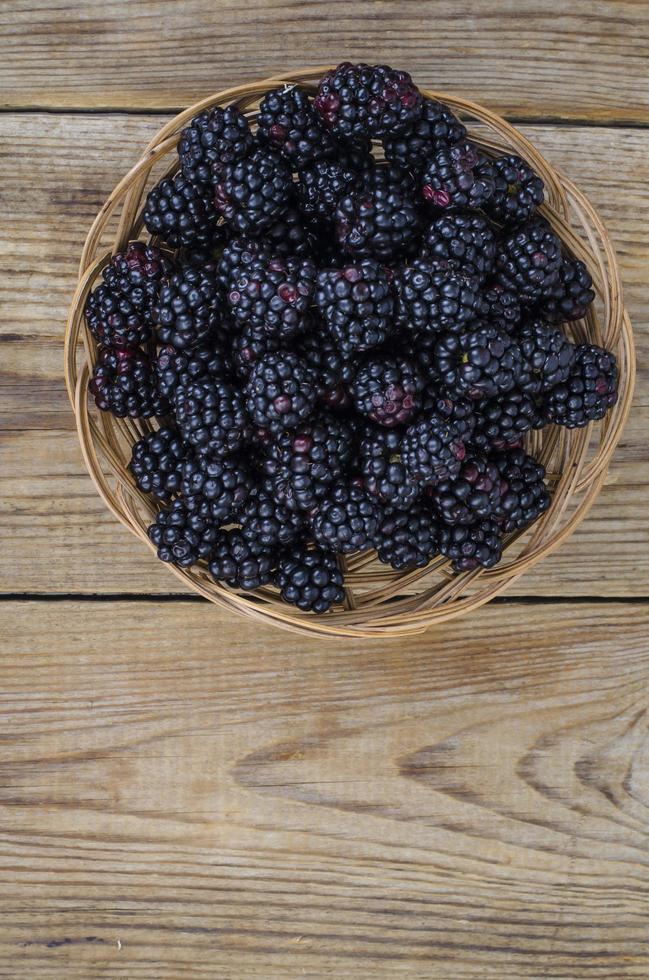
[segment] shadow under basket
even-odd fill
[[[572,431],[551,426],[530,435],[527,447],[546,467],[552,500],[549,510],[530,528],[506,539],[502,562],[493,569],[454,574],[448,561],[439,557],[422,570],[402,573],[380,563],[372,551],[343,558],[346,602],[323,616],[305,613],[281,601],[277,589],[267,587],[251,593],[235,590],[214,581],[203,563],[186,570],[167,566],[185,585],[223,608],[303,634],[363,637],[412,635],[475,609],[503,591],[569,537],[585,517],[601,489],[630,408],[635,370],[632,328],[623,305],[616,258],[606,229],[585,196],[542,157],[523,135],[498,116],[477,105],[446,94],[423,90],[425,96],[446,101],[469,127],[470,137],[490,154],[513,152],[526,159],[545,181],[546,202],[541,209],[569,253],[585,262],[593,279],[596,300],[585,318],[566,327],[572,340],[605,346],[616,354],[619,367],[619,399],[603,420]],[[200,110],[216,105],[237,105],[254,123],[260,98],[283,81],[314,91],[327,68],[313,68],[224,90],[182,112],[160,130],[131,171],[122,179],[99,212],[88,235],[80,262],[80,277],[66,330],[65,375],[85,462],[96,487],[114,516],[155,553],[146,533],[159,505],[138,490],[127,467],[134,442],[157,425],[144,420],[117,419],[96,409],[88,395],[88,384],[98,352],[83,315],[86,298],[112,255],[143,234],[142,205],[148,190],[163,176],[177,171],[176,145],[181,131]]]

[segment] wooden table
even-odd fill
[[[6,2],[0,5],[0,210],[2,229],[1,323],[2,721],[0,732],[0,978],[138,980],[287,978],[646,978],[649,974],[649,555],[647,521],[649,394],[647,285],[649,263],[649,7],[635,2],[454,2],[237,0]],[[345,56],[405,66],[422,84],[472,97],[506,114],[588,193],[604,215],[616,243],[640,355],[636,402],[606,488],[588,520],[568,544],[501,599],[474,616],[405,643],[308,641],[227,617],[188,593],[107,513],[84,470],[62,380],[62,336],[82,241],[96,209],[169,114],[222,87],[290,66],[334,62]]]

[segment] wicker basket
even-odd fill
[[[586,319],[570,325],[572,339],[604,345],[617,353],[620,371],[620,398],[603,422],[576,431],[550,427],[530,435],[529,448],[546,466],[552,497],[551,507],[529,530],[510,537],[501,563],[496,568],[453,575],[448,562],[439,558],[424,569],[401,574],[378,562],[373,552],[353,555],[344,561],[346,599],[344,607],[322,616],[304,613],[282,602],[274,588],[264,588],[252,593],[240,592],[214,582],[204,566],[184,570],[168,566],[186,585],[218,605],[299,633],[358,637],[411,635],[470,611],[489,601],[569,537],[586,515],[600,491],[630,408],[634,381],[635,361],[631,324],[622,303],[618,269],[611,242],[600,219],[581,191],[552,167],[518,131],[496,115],[471,102],[426,90],[424,95],[445,100],[471,128],[471,137],[489,153],[514,151],[529,161],[545,181],[547,202],[542,210],[569,251],[588,265],[598,297]],[[254,119],[260,97],[284,80],[313,91],[326,68],[314,68],[222,91],[179,114],[159,131],[130,172],[122,179],[99,212],[88,235],[80,264],[80,280],[71,308],[66,335],[65,374],[85,461],[93,481],[112,513],[155,552],[145,532],[156,510],[153,501],[138,491],[127,468],[132,444],[153,427],[147,421],[118,420],[91,407],[86,388],[96,358],[96,346],[84,322],[83,311],[88,293],[111,255],[142,234],[142,201],[147,190],[163,176],[177,170],[176,144],[181,130],[196,113],[215,104],[235,104]]]

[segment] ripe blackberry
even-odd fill
[[[168,428],[161,428],[144,436],[133,445],[129,468],[139,489],[143,492],[152,494],[161,500],[167,501],[180,490],[183,464],[187,455],[185,447],[177,432]]]
[[[351,255],[376,257],[382,259],[391,259],[414,244],[420,229],[420,213],[415,201],[414,185],[410,186],[409,179],[395,173],[393,168],[387,169],[377,168],[367,179],[363,187],[346,195],[339,200],[335,215],[335,228],[336,238],[342,251]]]
[[[265,239],[256,240],[239,237],[233,237],[224,247],[217,264],[217,277],[219,284],[224,291],[228,289],[233,278],[255,262],[271,259],[273,252],[270,243]]]
[[[517,292],[502,285],[491,279],[482,289],[482,304],[481,317],[498,328],[510,334],[514,334],[522,319],[522,312],[521,303]]]
[[[436,398],[440,382],[436,366],[435,351],[438,335],[425,330],[407,331],[393,334],[385,348],[392,352],[405,357],[418,365],[420,371],[424,377],[427,391],[434,392]],[[424,401],[429,397],[425,391]]]
[[[482,208],[494,192],[494,179],[491,164],[479,151],[475,145],[466,140],[462,140],[453,145],[442,144],[427,161],[421,177],[421,186],[424,199],[438,208]]]
[[[264,229],[264,239],[268,244],[272,254],[282,256],[287,255],[311,257],[317,247],[317,238],[313,228],[308,225],[300,212],[294,206],[288,206],[269,227]]]
[[[118,294],[103,282],[88,297],[85,308],[85,315],[88,326],[95,340],[103,347],[113,349],[134,348],[147,342],[151,335],[151,324],[150,315],[135,307],[126,296]]]
[[[531,374],[531,382],[527,389],[532,393],[545,392],[566,381],[570,374],[575,360],[575,347],[560,330],[546,324],[540,320],[531,320],[526,322],[518,333],[517,342],[529,367]]]
[[[248,157],[225,165],[216,186],[215,207],[224,217],[227,223],[239,234],[254,234],[272,225],[280,216],[291,198],[292,178],[289,167],[279,153],[266,148],[259,148]]]
[[[478,323],[461,334],[446,334],[439,341],[436,348],[437,365],[444,384],[452,391],[476,399],[492,398],[530,380],[520,348],[509,335],[489,324]]]
[[[405,424],[417,410],[420,404],[420,395],[424,386],[423,378],[413,363],[407,359],[375,355],[367,358],[361,365],[350,387],[350,392],[358,411],[383,426],[390,427]]]
[[[501,493],[494,517],[501,531],[505,533],[524,528],[538,518],[550,505],[551,499],[545,484],[545,468],[521,449],[514,449],[509,451],[495,454],[492,458],[493,465],[499,470],[501,485]]]
[[[496,258],[496,280],[505,288],[515,292],[524,304],[531,304],[542,299],[558,281],[562,261],[560,241],[544,219],[537,218],[514,231],[501,242]]]
[[[495,184],[494,192],[485,203],[485,209],[491,218],[502,224],[520,224],[530,219],[544,198],[544,185],[542,180],[525,160],[515,155],[505,155],[491,161]]]
[[[559,278],[540,302],[538,309],[539,315],[546,321],[558,323],[580,319],[585,316],[589,307],[595,299],[595,294],[592,288],[592,278],[583,261],[564,258],[559,269]]]
[[[113,293],[126,298],[134,308],[142,312],[147,318],[157,298],[161,281],[173,272],[173,263],[168,255],[152,245],[147,245],[140,241],[131,241],[123,252],[116,253],[103,271],[102,275],[105,283]]]
[[[332,486],[322,501],[312,523],[313,536],[317,544],[336,553],[347,553],[366,550],[372,547],[375,539],[381,510],[377,501],[356,484],[341,480]]]
[[[232,375],[232,365],[228,356],[223,351],[218,343],[209,343],[190,350],[180,351],[170,345],[161,348],[155,361],[155,368],[158,390],[163,397],[171,401],[178,385],[187,386],[193,381],[206,377],[227,381]]]
[[[246,503],[252,491],[253,483],[250,473],[243,463],[232,457],[223,458],[218,456],[204,454],[195,456],[188,456],[183,465],[181,487],[184,497],[198,496],[210,502],[210,512],[213,519],[218,525],[227,523],[233,520],[241,507]]]
[[[475,429],[478,421],[476,413],[476,403],[469,399],[446,393],[442,390],[435,390],[433,400],[426,406],[428,411],[432,411],[453,424],[456,431],[465,444],[471,441]]]
[[[365,158],[340,151],[335,157],[317,160],[308,166],[298,169],[297,192],[300,209],[307,216],[327,221],[333,218],[340,200],[361,187],[373,160],[369,155]]]
[[[594,345],[581,344],[576,348],[574,364],[567,380],[552,390],[547,397],[547,409],[550,421],[568,428],[579,428],[604,417],[610,407],[616,403],[618,396],[617,386],[618,378],[617,362],[614,354]]]
[[[459,430],[455,423],[434,412],[429,412],[407,428],[402,441],[402,457],[409,475],[415,481],[423,485],[432,486],[442,480],[457,477],[466,452],[465,445],[460,436]]]
[[[211,199],[211,188],[203,184],[193,184],[181,172],[172,177],[166,178],[156,185],[147,195],[143,216],[146,227],[150,234],[158,236],[171,247],[202,245],[208,247],[216,233],[217,214]]]
[[[394,508],[407,509],[417,500],[421,493],[421,487],[409,476],[402,458],[402,433],[393,429],[387,429],[368,425],[363,431],[359,444],[360,469],[365,489],[386,504]]]
[[[273,551],[291,544],[303,530],[303,520],[300,514],[290,510],[263,489],[255,489],[239,512],[237,519],[240,524],[242,535],[249,544],[253,552]]]
[[[325,318],[329,330],[340,349],[348,355],[355,351],[370,349],[383,343],[392,331],[394,303],[390,279],[391,273],[372,259],[365,259],[353,265],[347,265],[340,269],[325,269],[318,274],[314,299]]]
[[[282,430],[294,429],[311,415],[318,393],[308,365],[294,353],[280,351],[265,355],[255,363],[250,373],[245,389],[247,408],[254,425],[278,435]]]
[[[213,378],[200,377],[199,379],[177,387],[174,394],[173,408],[180,433],[185,441],[195,448],[198,452],[217,456],[231,453],[241,448],[249,434],[249,423],[242,394],[230,383]]]
[[[491,568],[500,561],[502,554],[502,543],[498,525],[492,520],[487,519],[471,525],[440,525],[439,551],[447,558],[452,560],[452,569],[457,573],[474,569],[479,566]]]
[[[527,432],[544,427],[547,423],[547,415],[531,395],[518,389],[514,389],[495,398],[474,402],[477,423],[470,440],[471,445],[484,451],[518,446]]]
[[[118,417],[147,418],[164,414],[168,407],[166,401],[158,392],[155,378],[149,358],[140,349],[119,349],[114,351],[110,350],[100,350],[89,389],[94,396],[97,407]]]
[[[236,270],[228,286],[227,301],[236,323],[284,339],[305,330],[309,323],[308,313],[315,287],[316,267],[313,260],[306,258],[275,256],[269,259],[258,259]]]
[[[296,338],[294,345],[295,352],[306,362],[311,369],[318,392],[318,397],[324,404],[337,408],[349,408],[351,402],[347,389],[354,377],[356,369],[355,362],[343,354],[336,344],[324,325],[316,322],[310,330]]]
[[[186,264],[169,278],[163,281],[153,313],[159,341],[164,344],[170,344],[181,350],[207,343],[217,336],[223,320],[224,303],[220,293],[214,262],[199,267]]]
[[[381,562],[390,565],[397,570],[402,571],[425,567],[439,551],[439,524],[431,509],[419,504],[406,510],[390,509],[381,518],[375,538],[378,557]]]
[[[427,256],[413,260],[394,278],[397,297],[396,316],[398,324],[408,330],[436,335],[446,331],[460,331],[480,315],[482,304],[479,279],[464,270],[436,270]]]
[[[454,144],[466,139],[467,132],[465,127],[446,104],[435,100],[423,98],[420,115],[406,131],[398,135],[384,138],[383,143],[386,158],[406,169],[420,171],[432,155],[442,146]]]
[[[163,561],[187,568],[197,563],[199,559],[209,559],[218,536],[217,526],[211,518],[209,504],[200,498],[175,499],[168,507],[160,510],[155,520],[149,527],[147,532],[150,539],[156,547],[158,558]]]
[[[493,461],[479,454],[470,453],[463,460],[460,471],[455,478],[441,481],[430,491],[430,498],[436,512],[445,523],[453,525],[467,525],[493,517],[497,514],[503,490],[500,469]]]
[[[286,86],[266,93],[259,106],[258,131],[260,139],[277,149],[294,165],[301,166],[311,161],[332,155],[335,151],[334,140],[313,107],[306,92],[294,86]]]
[[[182,132],[178,146],[178,152],[182,172],[190,183],[207,185],[215,183],[224,165],[245,157],[251,152],[254,146],[254,140],[246,117],[234,106],[223,107],[217,106],[199,113]]]
[[[255,364],[267,354],[277,352],[281,346],[278,337],[272,337],[263,331],[246,326],[241,332],[232,338],[232,356],[235,370],[238,377],[244,381],[247,380]]]
[[[271,582],[278,560],[277,555],[272,552],[261,552],[253,548],[240,531],[234,528],[219,532],[215,545],[210,556],[209,568],[214,580],[224,581],[232,587],[247,590],[253,590]]]
[[[312,611],[319,614],[327,612],[333,605],[342,603],[345,599],[344,580],[334,554],[319,548],[311,548],[299,542],[283,554],[278,563],[275,583],[280,590],[282,599],[304,611]]]
[[[410,128],[420,115],[422,98],[410,75],[404,71],[396,71],[384,65],[372,66],[345,62],[322,78],[313,105],[329,128],[336,134],[345,139],[369,136],[378,139],[397,135]]]
[[[424,233],[422,244],[426,256],[432,259],[437,269],[465,270],[482,281],[492,272],[495,263],[496,237],[493,227],[485,217],[477,212],[463,211],[456,211],[443,214],[433,220]]]

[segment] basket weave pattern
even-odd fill
[[[471,138],[489,153],[515,152],[528,161],[544,180],[547,199],[542,211],[571,254],[585,262],[592,276],[597,298],[585,319],[568,326],[571,340],[598,344],[616,352],[620,374],[619,400],[603,421],[575,431],[550,427],[530,435],[527,448],[546,466],[552,506],[529,530],[509,536],[501,563],[490,571],[478,570],[454,576],[446,559],[438,558],[424,569],[402,574],[378,562],[373,552],[344,558],[346,600],[344,607],[319,617],[282,603],[276,589],[266,588],[247,594],[214,582],[203,565],[186,570],[168,566],[186,585],[220,606],[299,632],[324,635],[371,636],[410,635],[469,611],[490,600],[569,537],[588,512],[600,490],[629,411],[633,391],[635,362],[631,324],[622,302],[618,268],[609,237],[594,208],[570,181],[554,169],[515,128],[484,108],[456,97],[424,90],[423,95],[444,100],[468,124]],[[66,330],[65,375],[85,462],[96,487],[113,514],[155,552],[146,532],[157,506],[137,489],[127,467],[133,443],[155,426],[144,420],[117,419],[94,408],[86,392],[98,351],[83,316],[86,299],[111,256],[142,233],[142,205],[147,192],[160,178],[177,171],[176,146],[181,130],[195,114],[210,106],[235,104],[253,120],[261,97],[282,82],[296,83],[313,92],[326,68],[314,68],[222,91],[182,112],[159,131],[134,167],[118,184],[97,216],[88,235],[80,262],[80,277]]]

